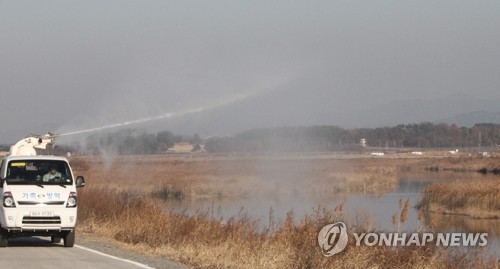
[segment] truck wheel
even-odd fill
[[[56,236],[51,236],[51,242],[57,244],[61,242],[61,238]]]
[[[74,246],[75,238],[75,231],[70,231],[64,238],[64,247],[72,247]]]
[[[8,239],[0,234],[0,247],[5,248],[3,247],[7,247],[8,243]]]

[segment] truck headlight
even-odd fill
[[[67,207],[76,207],[77,203],[77,196],[76,192],[71,192],[67,201]]]
[[[11,193],[12,192],[4,192],[3,199],[3,203],[4,207],[16,207],[15,202]]]

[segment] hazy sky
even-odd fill
[[[196,118],[188,117],[154,122],[156,129],[167,129],[177,133],[199,132],[207,135],[239,131],[245,128],[291,125],[340,124],[358,119],[350,116],[360,111],[401,100],[446,98],[450,96],[473,96],[486,100],[500,99],[500,1],[385,1],[187,1],[0,1],[0,84],[1,92],[0,143],[11,143],[30,133],[65,132],[189,109],[223,104],[218,113],[224,112],[224,121],[209,110]],[[229,105],[226,101],[243,96],[250,96],[244,100]]]

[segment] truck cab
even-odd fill
[[[41,155],[27,155],[21,156],[13,155],[2,158],[0,168],[0,247],[7,247],[9,238],[15,237],[46,236],[51,237],[51,242],[58,243],[63,239],[65,247],[73,247],[75,240],[75,228],[77,221],[77,189],[85,185],[84,177],[75,177],[66,158],[62,157]]]

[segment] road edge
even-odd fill
[[[132,264],[141,268],[146,269],[156,269],[154,268],[149,266],[141,263],[126,259],[121,258],[111,255],[98,251],[93,249],[78,245],[74,245],[74,247],[87,251],[112,259],[121,261],[127,263]]]

